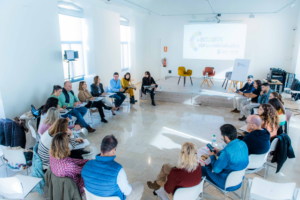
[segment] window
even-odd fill
[[[120,36],[121,54],[121,67],[122,71],[126,71],[129,70],[130,66],[130,62],[129,41],[130,33],[129,26],[129,22],[126,18],[122,17],[120,17]]]
[[[78,7],[71,3],[64,2],[59,4],[59,20],[60,30],[61,44],[63,61],[64,75],[64,79],[73,82],[79,81],[84,79],[85,72],[84,63],[83,51],[82,32],[82,16],[83,16],[82,9]],[[64,59],[65,50],[71,50],[78,51],[78,58],[74,61],[68,61]],[[80,14],[78,13],[82,13],[82,15]]]

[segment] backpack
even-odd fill
[[[24,128],[20,125],[9,119],[0,119],[0,144],[5,146],[16,147],[21,146],[19,147],[25,148],[26,140],[26,136]]]

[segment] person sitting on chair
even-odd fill
[[[83,117],[87,113],[87,109],[86,107],[82,107],[76,108],[77,105],[81,104],[81,103],[77,97],[75,96],[73,91],[72,90],[72,84],[70,81],[66,81],[64,84],[64,89],[63,87],[62,93],[59,97],[59,99],[62,103],[64,107],[65,106],[69,108],[73,108],[67,113],[69,114],[76,117],[77,118],[76,123],[78,123],[82,125],[84,127],[91,133],[96,131],[96,130],[90,127],[85,121]]]
[[[136,86],[135,88],[134,86],[131,82],[131,76],[129,72],[127,72],[124,76],[124,78],[122,78],[121,83],[122,87],[125,91],[125,93],[129,93],[130,95],[130,102],[131,104],[135,104],[137,101],[134,97],[134,93],[133,89],[136,90]]]
[[[206,176],[206,179],[219,187],[224,190],[225,188],[225,183],[228,176],[231,172],[243,170],[247,167],[249,163],[248,152],[248,148],[245,142],[241,141],[242,140],[237,139],[237,130],[233,125],[229,124],[225,124],[220,127],[221,135],[223,141],[227,144],[223,150],[218,149],[214,147],[214,152],[209,151],[209,155],[211,160],[211,164],[202,167],[202,177]],[[227,188],[226,187],[226,191],[235,191],[241,187],[242,183],[238,184],[238,185]]]
[[[233,92],[239,94],[235,96],[234,95],[233,102],[233,107],[234,109],[230,112],[239,113],[240,113],[240,106],[242,102],[247,101],[248,97],[245,97],[244,94],[247,93],[252,93],[255,89],[253,85],[254,84],[253,80],[253,76],[251,75],[250,74],[247,78],[247,82],[244,86],[244,87],[238,90],[234,89],[231,89]]]
[[[81,172],[84,182],[86,190],[93,194],[97,196],[103,197],[107,197],[116,196],[123,200],[140,200],[142,196],[144,188],[143,184],[140,182],[136,182],[131,185],[128,182],[124,168],[118,163],[114,160],[116,156],[115,153],[118,142],[116,138],[112,135],[106,135],[102,141],[100,149],[102,154],[96,155],[96,159],[88,161],[83,168]]]
[[[274,99],[272,98],[276,98],[282,103],[280,104],[284,105],[284,101],[283,100],[282,95],[277,92],[271,92],[270,97],[269,95],[269,100]]]
[[[86,162],[90,161],[86,159],[76,159],[69,157],[70,155],[69,140],[67,132],[59,132],[53,137],[50,148],[50,167],[51,171],[55,176],[60,177],[68,177],[74,180],[78,187],[81,194],[84,194],[84,182],[81,176],[81,171]]]
[[[69,128],[68,130],[68,120],[63,118],[59,119],[44,133],[40,139],[38,147],[38,153],[42,161],[43,169],[43,170],[47,170],[49,165],[49,151],[52,139],[57,133],[62,132],[67,132],[69,136],[69,146],[72,151],[70,156],[74,158],[78,158],[83,159],[82,155],[90,153],[89,151],[83,150],[77,149],[79,150],[73,150],[71,149],[74,149],[76,145],[76,142],[80,142],[79,143],[83,142],[83,139],[79,138],[75,138],[74,134],[73,133]]]
[[[271,99],[270,99],[268,103],[269,104],[273,106],[277,112],[277,114],[279,118],[279,126],[285,125],[286,121],[285,109],[283,105],[280,101],[279,99],[275,98]]]
[[[155,92],[158,86],[151,75],[149,71],[146,71],[142,81],[142,85],[141,89],[142,93],[146,94],[150,94],[151,99],[152,101],[152,105],[155,106],[156,106],[154,98],[155,94]],[[150,89],[143,87],[146,86],[154,86],[154,88]]]
[[[55,107],[50,107],[52,108],[49,108],[44,119],[40,123],[40,125],[38,129],[38,134],[39,132],[42,136],[44,133],[44,132],[48,130],[51,126],[53,124],[60,118],[60,113],[59,109]],[[77,130],[81,129],[80,125],[76,125],[74,126],[72,125],[67,127],[70,129],[74,129]],[[68,120],[70,119],[68,118],[67,118]]]
[[[167,194],[169,199],[172,200],[175,192],[178,188],[188,187],[192,187],[197,185],[201,182],[202,178],[201,165],[198,160],[197,153],[197,147],[193,143],[185,142],[182,146],[179,158],[179,162],[178,166],[174,166],[169,164],[164,164],[154,183],[148,180],[147,184],[150,189],[157,190],[161,187],[163,187]]]
[[[238,119],[241,121],[245,121],[248,116],[250,115],[251,109],[252,109],[259,106],[260,104],[258,102],[258,96],[260,95],[261,89],[261,81],[259,80],[255,80],[253,85],[254,85],[255,90],[251,93],[244,93],[243,96],[252,99],[249,101],[245,101],[241,102],[240,109],[241,118]]]
[[[100,100],[108,107],[111,107],[112,109],[111,108],[113,115],[115,115],[115,112],[113,111],[117,110],[117,108],[113,106],[111,102],[109,100],[105,95],[106,95],[105,91],[104,91],[102,83],[100,83],[101,79],[100,80],[99,76],[95,76],[93,82],[93,84],[89,87],[91,88],[91,92],[92,96],[97,97],[104,97],[104,98]]]
[[[274,137],[276,137],[278,129],[279,129],[279,118],[277,112],[273,106],[269,104],[261,104],[258,109],[257,112],[260,117],[262,120],[262,128],[263,128],[267,129],[270,133],[271,137],[271,141]]]
[[[261,118],[257,115],[251,115],[247,117],[247,129],[249,133],[244,136],[242,140],[245,142],[248,148],[248,154],[264,154],[268,152],[270,148],[270,135],[269,131],[261,127],[262,123],[262,122]]]
[[[110,98],[114,98],[115,100],[115,107],[118,108],[120,107],[123,102],[126,98],[127,97],[123,94],[124,90],[121,86],[121,81],[120,81],[118,72],[115,72],[113,76],[114,76],[114,78],[110,80],[109,89],[108,87],[108,92],[112,92],[116,94],[111,95]]]
[[[102,122],[107,123],[107,121],[104,114],[103,107],[108,110],[111,110],[112,108],[113,107],[108,107],[104,105],[102,101],[92,101],[96,99],[90,94],[90,93],[87,89],[87,85],[85,81],[80,81],[78,91],[79,89],[78,97],[81,102],[88,102],[87,105],[85,105],[86,108],[90,108],[95,107],[97,108],[100,115],[101,121]]]
[[[258,98],[258,103],[262,104],[266,104],[268,103],[270,94],[273,92],[270,88],[270,87],[269,83],[263,83],[261,88],[262,90],[259,97]]]

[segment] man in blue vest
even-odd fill
[[[104,197],[118,196],[122,200],[140,200],[143,194],[144,186],[141,182],[136,182],[131,185],[128,182],[127,177],[125,171],[122,166],[118,163],[114,161],[115,157],[115,153],[118,142],[116,138],[112,135],[108,135],[102,140],[101,147],[101,154],[97,155],[95,160],[91,160],[86,163],[83,168],[81,172],[82,177],[84,181],[85,187],[89,192],[97,196]]]

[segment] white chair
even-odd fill
[[[101,119],[100,118],[100,117],[98,113],[95,112],[95,113],[92,112],[92,110],[96,110],[98,108],[95,107],[91,107],[93,108],[89,108],[88,111],[89,111],[88,114],[89,120],[90,118],[90,123],[88,124],[93,124],[93,118]],[[93,115],[95,116],[92,115],[95,114],[96,113],[97,114],[97,116]]]
[[[120,198],[116,196],[108,197],[103,197],[97,196],[91,193],[85,188],[84,189],[86,196],[86,200],[120,200]]]
[[[5,164],[3,158],[4,157],[3,148],[6,148],[6,146],[0,145],[0,159],[2,163],[0,166],[0,167],[4,165]]]
[[[74,126],[77,119],[75,116],[72,116],[72,117],[69,122],[69,126]]]
[[[275,151],[278,143],[278,138],[274,138],[272,142],[271,143],[269,153],[268,158],[271,158],[272,155],[270,154],[273,153]],[[268,159],[267,162],[268,167],[267,168],[267,172],[268,170],[269,165],[270,166],[274,168],[276,168],[276,167],[272,165],[270,159]]]
[[[211,182],[207,179],[206,180],[209,184],[213,186],[217,189],[222,193],[224,194],[224,200],[226,199],[226,194],[230,192],[232,192],[237,196],[240,198],[238,199],[243,199],[243,192],[244,194],[243,187],[243,180],[245,173],[246,169],[243,169],[245,170],[235,171],[231,172],[228,176],[225,183],[225,188],[224,190],[219,187]],[[236,186],[240,184],[242,183],[241,188],[242,188],[241,195],[242,196],[239,196],[233,191],[226,191],[227,188]]]
[[[4,178],[0,178],[0,196],[3,196],[4,198],[13,199],[25,199],[25,198],[30,192],[42,179],[43,178],[38,178],[27,176],[18,175],[14,177]]]
[[[173,200],[181,200],[185,199],[192,200],[196,200],[202,193],[202,195],[201,199],[203,196],[203,187],[206,177],[204,177],[198,185],[191,187],[182,188],[178,188],[175,192],[173,198]],[[167,196],[167,194],[163,187],[162,186],[159,190],[155,191],[158,197],[162,200],[169,200],[169,198]]]
[[[30,166],[28,166],[25,158],[24,153],[22,149],[17,150],[13,150],[4,148],[3,150],[4,154],[4,158],[3,158],[5,162],[6,166],[6,174],[8,178],[8,169],[14,171],[22,171],[26,169],[28,176],[28,170]]]
[[[296,183],[276,183],[267,181],[260,178],[255,177],[252,181],[252,179],[248,179],[249,191],[249,198],[247,199],[260,200],[293,200],[293,197],[295,189]]]
[[[35,127],[35,126],[31,120],[29,121],[28,122],[28,126],[30,130],[32,136],[36,141],[36,143],[39,141],[41,136],[37,131]]]
[[[267,153],[263,154],[251,154],[249,157],[249,163],[246,170],[245,174],[252,174],[257,172],[263,169],[265,169],[264,175],[264,179],[266,178],[267,172],[267,159],[269,154],[269,150]]]

